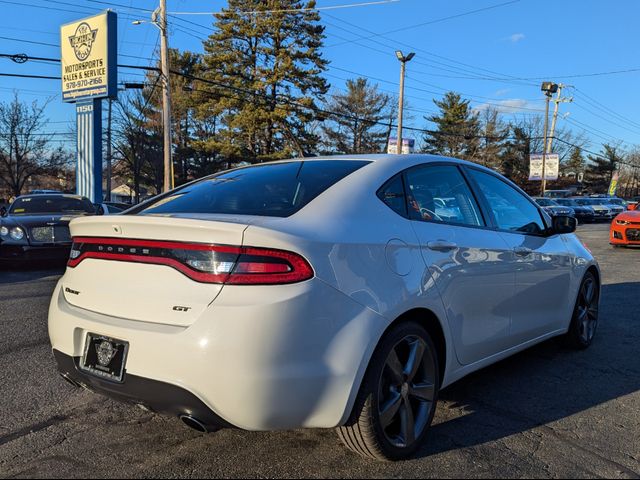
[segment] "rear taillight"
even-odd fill
[[[291,252],[273,249],[178,242],[86,237],[74,237],[68,267],[74,268],[86,259],[98,259],[102,260],[163,265],[174,268],[195,281],[205,283],[244,285],[270,285],[295,283],[310,279],[314,275],[312,267],[302,256]]]

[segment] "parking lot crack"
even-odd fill
[[[72,415],[56,415],[43,421],[23,428],[10,434],[0,437],[0,446],[29,435],[34,434],[65,421],[69,419]]]

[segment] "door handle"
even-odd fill
[[[442,240],[432,241],[427,243],[427,247],[432,250],[437,251],[449,251],[458,248],[457,244],[450,242]]]
[[[517,247],[513,249],[513,250],[516,255],[521,257],[525,257],[530,255],[533,254],[533,250],[525,247]]]

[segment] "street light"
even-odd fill
[[[397,154],[402,154],[403,138],[403,123],[404,91],[404,84],[406,64],[415,57],[415,53],[411,52],[406,56],[403,55],[402,51],[395,51],[397,57],[401,64],[400,86],[398,119],[397,150]]]
[[[546,189],[546,161],[548,137],[548,126],[549,108],[551,97],[559,90],[559,85],[552,82],[543,82],[541,86],[541,91],[546,95],[546,106],[544,128],[544,139],[542,157],[542,179],[541,196],[544,197]]]

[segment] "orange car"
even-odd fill
[[[611,225],[610,242],[613,245],[640,245],[640,210],[635,210],[633,211],[627,211],[620,214],[614,219]]]

